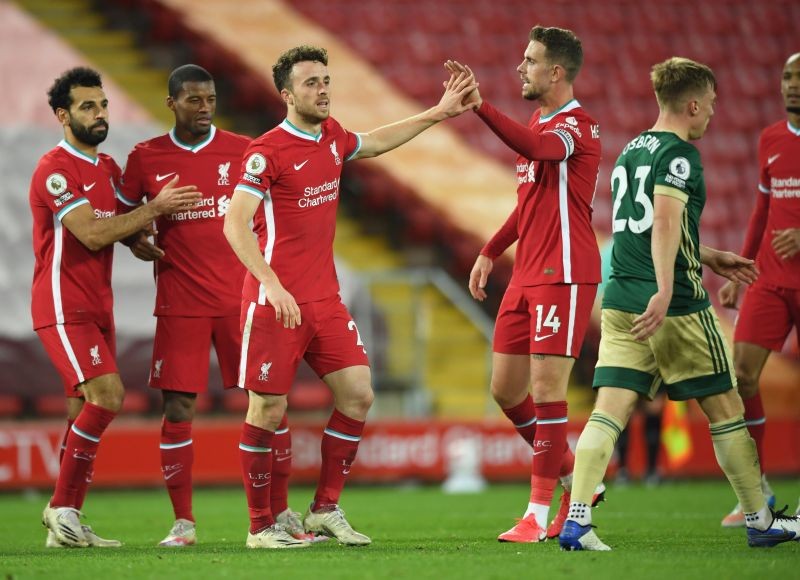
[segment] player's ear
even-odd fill
[[[70,115],[68,110],[63,108],[57,108],[55,113],[57,118],[62,125],[63,126],[69,125],[70,119]]]
[[[175,110],[175,102],[174,98],[170,95],[168,95],[166,99],[166,104],[169,109],[174,112]]]
[[[294,105],[294,97],[292,93],[287,89],[286,90],[285,88],[281,90],[281,95],[285,103],[292,106]]]

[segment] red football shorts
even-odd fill
[[[66,397],[79,398],[84,396],[76,388],[81,384],[93,378],[118,372],[115,360],[116,352],[115,335],[113,319],[110,319],[105,329],[95,322],[85,322],[58,324],[37,329],[37,334],[62,380]]]
[[[231,388],[237,384],[241,339],[239,324],[239,317],[234,315],[225,317],[192,317],[158,316],[151,365],[149,383],[152,388],[190,393],[203,393],[207,391],[209,368],[209,354],[212,343],[216,352],[224,388]]]
[[[328,299],[299,305],[301,313],[302,324],[294,329],[284,328],[283,323],[275,320],[275,310],[269,305],[263,306],[250,302],[243,303],[241,321],[243,338],[239,371],[239,386],[259,393],[284,395],[289,392],[301,359],[305,359],[318,376],[322,378],[329,373],[353,366],[369,365],[367,354],[356,325],[339,296],[335,295]]]
[[[522,287],[509,286],[503,298],[495,324],[493,352],[505,354],[543,354],[569,356],[575,358],[579,355],[589,321],[598,285],[590,284],[553,284]]]
[[[775,351],[781,351],[793,326],[797,328],[800,336],[800,290],[773,286],[769,284],[758,281],[746,289],[735,325],[734,342],[744,342],[754,344]]]

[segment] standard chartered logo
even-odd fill
[[[339,178],[332,180],[313,187],[309,186],[304,189],[304,197],[298,199],[298,206],[302,208],[313,207],[318,206],[331,201],[335,201],[338,197]]]
[[[216,198],[213,196],[204,198],[191,209],[179,212],[166,216],[169,221],[187,221],[223,217],[228,211],[231,199],[226,195]]]

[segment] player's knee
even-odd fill
[[[170,422],[185,422],[192,421],[194,417],[196,400],[196,395],[192,393],[182,393],[171,391],[163,391],[163,409],[165,419]]]
[[[736,367],[736,375],[739,393],[743,399],[749,399],[756,395],[758,391],[758,375],[750,369],[743,367]]]
[[[492,396],[498,405],[503,409],[507,409],[515,406],[521,403],[528,395],[527,385],[522,390],[512,387],[508,384],[501,381],[492,381],[490,388]]]

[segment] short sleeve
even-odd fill
[[[672,147],[663,153],[655,167],[654,186],[654,193],[658,195],[667,195],[678,199],[686,203],[689,198],[697,189],[703,173],[699,155],[696,149],[687,147]]]
[[[136,149],[134,149],[128,156],[124,171],[121,171],[121,175],[117,183],[116,191],[116,196],[123,206],[130,208],[138,206],[142,201],[146,194],[144,183],[144,175],[142,171],[140,159]]]
[[[359,134],[350,132],[345,130],[346,141],[345,152],[345,161],[348,161],[355,157],[360,150],[362,143],[361,138]]]
[[[89,200],[83,195],[81,187],[74,175],[67,167],[59,165],[52,165],[45,167],[40,167],[35,174],[32,181],[32,190],[33,196],[41,205],[46,205],[59,221],[72,210],[84,204],[88,204]]]
[[[275,156],[260,144],[251,144],[247,149],[244,154],[240,172],[240,176],[235,189],[249,194],[261,199],[265,197],[276,174]]]

